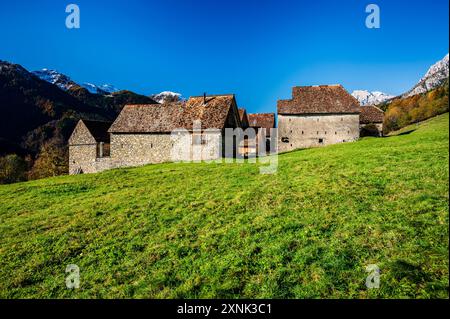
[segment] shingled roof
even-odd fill
[[[177,129],[182,129],[192,130],[194,121],[201,120],[201,129],[224,129],[228,115],[235,102],[234,95],[214,95],[216,96],[196,97],[192,97],[186,102],[177,102],[161,104],[141,105],[126,105],[121,112],[118,117],[109,130],[112,133],[169,133]]]
[[[255,113],[253,114],[248,114],[249,125],[250,127],[259,128],[259,127],[264,128],[274,128],[275,126],[275,114],[273,113]]]
[[[360,117],[360,124],[378,123],[382,123],[384,119],[384,113],[382,110],[375,106],[363,106],[359,109],[361,110]]]
[[[110,140],[110,136],[108,132],[108,130],[112,124],[112,122],[100,121],[82,120],[82,121],[88,129],[91,134],[97,142],[104,142],[108,143]]]
[[[360,106],[359,102],[340,85],[322,85],[318,86],[301,86],[293,87],[292,99],[288,100],[279,100],[277,104],[278,114],[295,114],[338,113],[359,113]]]
[[[247,128],[249,126],[249,122],[247,113],[245,109],[243,108],[239,108],[238,111],[239,111],[239,115],[241,123],[243,128]]]

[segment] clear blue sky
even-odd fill
[[[186,97],[204,93],[235,93],[239,104],[252,112],[275,111],[277,99],[288,98],[294,85],[330,84],[341,83],[349,91],[356,89],[378,90],[397,95],[413,86],[432,64],[447,54],[449,30],[448,0],[407,1],[393,0],[294,1],[234,0],[171,0],[151,1],[128,0],[124,1],[60,0],[3,1],[0,5],[0,59],[18,63],[30,70],[52,68],[68,75],[78,82],[111,83],[118,87],[147,95],[165,90],[178,91]],[[381,10],[381,29],[367,29],[365,25],[365,6],[370,3],[377,3]],[[69,30],[65,26],[65,6],[70,3],[78,4],[81,11],[81,28]]]

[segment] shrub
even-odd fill
[[[26,180],[27,162],[16,154],[11,154],[0,158],[0,184],[4,184],[17,182]]]

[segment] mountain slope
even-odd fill
[[[376,91],[370,92],[366,90],[355,90],[350,94],[354,97],[360,102],[361,106],[372,105],[377,105],[391,99],[396,97],[382,92]]]
[[[157,102],[148,97],[128,91],[121,91],[106,95],[94,94],[72,81],[69,77],[49,70],[38,75],[29,72],[20,65],[0,61],[0,155],[13,152],[22,154],[27,153],[36,154],[43,143],[55,138],[66,142],[77,120],[81,118],[107,120],[113,120],[125,104],[132,103],[152,104]],[[45,80],[41,79],[45,73]]]
[[[412,127],[404,134],[386,138],[365,138],[357,142],[293,152],[279,156],[277,175],[259,174],[259,164],[180,163],[152,165],[130,169],[119,169],[91,175],[65,176],[9,185],[0,185],[0,230],[2,246],[0,254],[0,298],[399,298],[448,298],[448,268],[449,123],[447,114]],[[77,264],[81,271],[80,289],[66,289],[64,268],[69,264]],[[377,264],[382,273],[380,289],[366,289],[365,284],[368,264]]]
[[[13,64],[6,62],[0,61],[0,138],[16,143],[20,143],[23,136],[30,131],[53,120],[62,118],[64,114],[70,113],[75,114],[89,114],[101,118],[108,117],[108,111],[91,105],[86,104],[60,89],[57,85],[54,85],[40,79],[27,71],[19,65]]]
[[[406,93],[401,96],[403,97],[408,97],[419,94],[425,93],[442,85],[449,77],[449,53],[443,59],[432,65],[424,76],[411,90]]]
[[[384,122],[384,132],[388,133],[391,131],[400,129],[410,124],[423,121],[427,119],[449,111],[449,81],[448,78],[442,83],[442,85],[428,92],[407,97],[397,97],[378,106],[385,111]]]

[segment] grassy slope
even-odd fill
[[[448,113],[414,127],[413,133],[383,138],[366,138],[357,142],[289,153],[279,156],[278,175],[261,175],[256,164],[163,164],[131,169],[120,169],[92,175],[66,176],[0,187],[0,297],[152,297],[161,298],[184,297],[280,297],[293,298],[316,297],[338,298],[403,297],[448,297],[448,234],[449,121]],[[65,266],[72,262],[81,268],[81,288],[75,291],[65,288]],[[367,290],[365,266],[376,263],[381,269],[380,289]]]

